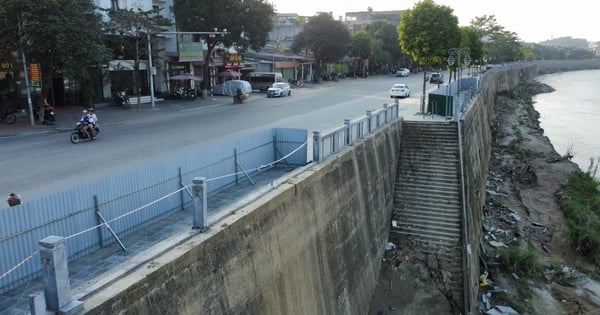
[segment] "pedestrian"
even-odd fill
[[[21,200],[19,195],[15,193],[10,193],[7,201],[10,207],[15,206],[21,204]]]

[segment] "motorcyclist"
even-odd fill
[[[83,127],[82,129],[85,133],[87,137],[91,139],[91,136],[89,130],[90,130],[89,125],[90,127],[90,115],[89,115],[87,110],[84,109],[82,112],[82,116],[80,119],[80,125],[81,123]]]
[[[89,118],[88,131],[93,135],[96,131],[97,133],[98,125],[98,119],[96,114],[94,108],[89,108],[88,111]]]
[[[236,102],[242,103],[242,98],[243,100],[242,96],[243,94],[241,88],[238,87],[235,92],[234,98],[238,101]]]

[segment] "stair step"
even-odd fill
[[[410,214],[414,215],[421,214],[427,216],[437,216],[443,219],[458,218],[460,221],[461,215],[459,210],[455,208],[445,208],[441,207],[437,208],[430,208],[424,207],[420,205],[417,205],[409,208],[405,207],[401,208],[403,209],[398,209],[394,208],[393,216],[394,215]]]
[[[413,229],[409,230],[403,229],[392,229],[389,233],[393,234],[423,238],[428,238],[438,240],[444,240],[450,242],[455,242],[460,240],[460,237],[453,234],[447,234],[439,233],[435,234],[427,233],[423,233],[422,231]]]
[[[400,195],[397,200],[406,204],[419,204],[428,207],[432,208],[443,207],[453,207],[458,210],[461,202],[457,199],[445,199],[442,201],[438,200],[434,200],[428,195],[413,195],[415,194],[403,198],[401,197],[406,195]]]
[[[432,212],[404,212],[393,217],[393,219],[403,221],[403,219],[416,220],[422,220],[429,221],[434,219],[448,224],[452,224],[460,227],[461,221],[459,217],[450,215],[443,215],[438,213]]]

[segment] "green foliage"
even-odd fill
[[[488,58],[488,62],[507,62],[521,60],[523,56],[519,39],[516,33],[505,30],[503,26],[498,25],[494,15],[485,15],[481,17],[477,17],[471,21],[471,26],[480,39],[483,39],[483,50]]]
[[[102,19],[91,0],[61,0],[47,1],[25,0],[2,0],[0,4],[0,34],[4,48],[10,51],[19,51],[23,49],[27,57],[27,61],[41,64],[45,90],[49,87],[53,72],[60,71],[67,77],[81,82],[88,78],[91,67],[105,63],[109,58],[109,52],[103,45]]]
[[[452,47],[457,47],[461,42],[461,34],[458,24],[458,18],[453,15],[453,11],[450,7],[436,4],[431,0],[423,0],[410,9],[403,12],[402,20],[399,26],[399,41],[403,51],[411,55],[415,61],[428,65],[431,63],[438,65],[445,65],[448,54],[448,49]]]
[[[380,42],[381,50],[378,49],[374,50],[375,54],[389,55],[390,61],[381,61],[381,62],[398,64],[403,55],[400,46],[398,39],[398,31],[395,26],[385,21],[380,20],[374,21],[371,24],[367,25],[365,29],[376,41]],[[385,60],[385,57],[380,58]],[[377,62],[379,60],[373,60]]]
[[[588,172],[577,171],[570,176],[567,185],[563,187],[559,195],[561,207],[565,215],[570,237],[581,253],[596,262],[600,262],[600,182],[596,179]]]
[[[173,9],[176,18],[178,31],[185,32],[210,32],[216,29],[220,31],[226,29],[228,33],[224,36],[203,37],[208,49],[205,58],[205,64],[209,64],[211,53],[217,45],[222,44],[226,47],[236,47],[241,51],[251,48],[258,51],[267,45],[268,35],[273,27],[274,10],[272,5],[263,0],[229,0],[209,1],[187,0],[174,0]],[[209,67],[204,67],[204,89],[210,89],[210,79]]]
[[[298,34],[291,47],[292,51],[298,52],[303,50],[307,50],[313,53],[316,63],[315,76],[319,79],[323,66],[327,63],[331,63],[336,62],[342,58],[346,53],[346,48],[349,43],[351,38],[350,34],[344,25],[340,22],[334,20],[328,13],[320,13],[317,15],[309,18],[309,20],[302,31]]]
[[[528,248],[512,247],[503,251],[502,251],[500,259],[502,268],[509,273],[514,273],[526,275],[533,277],[540,276],[542,269],[538,259],[537,249],[532,248]]]
[[[483,64],[483,58],[485,54],[483,50],[483,45],[481,39],[478,35],[477,31],[472,27],[461,27],[461,47],[465,47],[469,48],[469,55],[472,60],[472,64]]]
[[[542,60],[546,59],[567,60],[575,60],[592,59],[597,58],[592,50],[571,47],[559,46],[561,47],[553,46],[548,46],[536,44],[527,44],[521,46],[521,52],[525,60]]]
[[[358,57],[361,59],[365,59],[371,57],[373,39],[367,31],[360,30],[355,33],[352,37],[351,41],[349,45],[349,52],[351,56]]]
[[[215,29],[221,30],[227,29],[228,34],[224,36],[217,36],[213,38],[204,37],[209,47],[209,52],[217,45],[222,43],[227,47],[234,46],[243,51],[249,48],[259,50],[267,45],[268,33],[273,29],[274,8],[268,3],[261,0],[231,0],[209,1],[187,0],[174,0],[173,9],[176,18],[178,31],[187,32],[209,32]]]

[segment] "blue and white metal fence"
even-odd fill
[[[199,177],[208,178],[207,192],[210,193],[237,183],[239,177],[250,175],[275,163],[283,163],[294,166],[305,165],[307,158],[307,130],[279,128],[256,132],[241,139],[208,146],[167,159],[154,162],[125,173],[117,174],[33,200],[28,200],[17,206],[0,210],[0,288],[0,294],[40,276],[39,241],[50,235],[64,236],[69,260],[80,257],[141,229],[193,204],[190,188],[193,179]],[[190,217],[190,228],[193,223]]]

